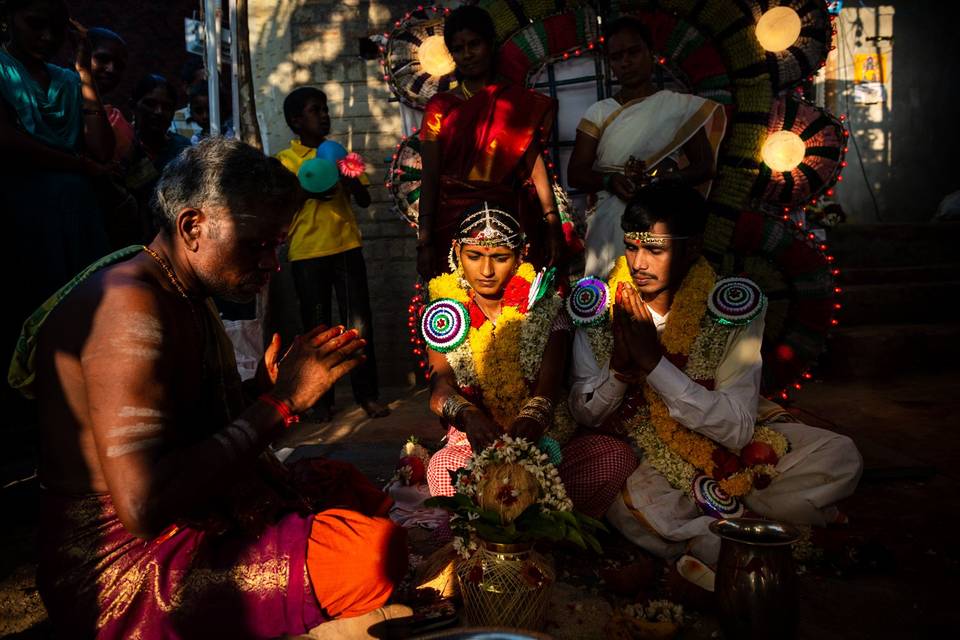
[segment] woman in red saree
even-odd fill
[[[427,280],[448,270],[448,255],[461,212],[483,202],[488,202],[515,212],[530,242],[529,261],[539,268],[557,263],[563,244],[561,224],[548,175],[542,157],[543,144],[553,123],[556,107],[554,99],[524,88],[494,81],[495,29],[489,14],[476,6],[464,6],[452,11],[444,23],[444,40],[456,64],[459,83],[455,89],[434,96],[427,105],[420,133],[422,145],[423,172],[419,219],[418,250],[418,273]]]

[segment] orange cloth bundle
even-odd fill
[[[407,559],[406,531],[386,518],[365,516],[357,512],[344,509],[330,509],[315,516],[308,542],[307,555],[307,568],[314,594],[326,614],[333,618],[347,618],[361,615],[383,606],[406,573]]]

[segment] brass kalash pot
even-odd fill
[[[531,543],[513,544],[500,544],[480,540],[478,550],[467,560],[458,564],[457,575],[467,621],[474,626],[498,626],[538,631],[544,627],[552,587],[555,581],[555,571],[551,562],[536,552]]]
[[[796,637],[798,621],[797,580],[791,546],[801,535],[795,527],[772,521],[746,518],[720,519],[710,524],[710,529],[722,539],[716,575],[715,588],[722,627],[726,638],[733,640],[769,639],[786,640]]]

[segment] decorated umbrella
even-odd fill
[[[766,203],[775,204],[788,209],[804,205],[830,189],[840,178],[848,133],[839,119],[793,95],[784,95],[777,100],[771,112],[767,138],[761,150],[762,162],[754,189],[754,197]]]
[[[443,40],[443,16],[450,10],[440,7],[417,8],[396,22],[393,32],[388,34],[386,46],[382,50],[381,64],[384,72],[384,78],[395,95],[406,105],[422,109],[433,95],[447,90],[456,84],[454,74],[455,66]]]
[[[833,257],[827,254],[828,247],[811,234],[805,234],[786,221],[765,213],[745,211],[738,217],[732,250],[723,255],[720,267],[724,273],[747,273],[764,291],[768,299],[763,350],[764,354],[763,386],[769,394],[784,399],[806,379],[810,378],[809,368],[824,351],[828,330],[837,324],[835,317],[840,305],[836,298],[838,291],[834,281]]]
[[[757,41],[766,52],[766,59],[773,86],[777,90],[789,89],[808,78],[825,63],[835,34],[831,20],[822,0],[768,0],[764,2],[753,2],[748,4],[754,21]]]
[[[583,0],[481,0],[477,4],[489,13],[495,25],[498,43],[502,43],[506,41],[519,30],[529,25],[542,22],[547,18],[581,6],[587,3]]]
[[[418,131],[414,131],[409,137],[405,137],[397,146],[392,158],[387,174],[386,186],[393,198],[399,214],[412,226],[416,227],[418,222],[420,190],[422,163]]]
[[[602,40],[599,35],[596,14],[589,5],[582,5],[560,14],[550,16],[524,27],[509,37],[498,49],[498,70],[501,76],[520,84],[530,84],[543,66],[553,61],[568,59],[595,50]]]

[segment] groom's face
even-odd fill
[[[624,252],[627,264],[630,269],[634,284],[645,300],[650,300],[670,286],[674,260],[674,254],[676,249],[674,240],[668,239],[661,243],[642,243],[624,236]],[[648,231],[653,234],[669,234],[670,230],[665,222],[657,222]]]

